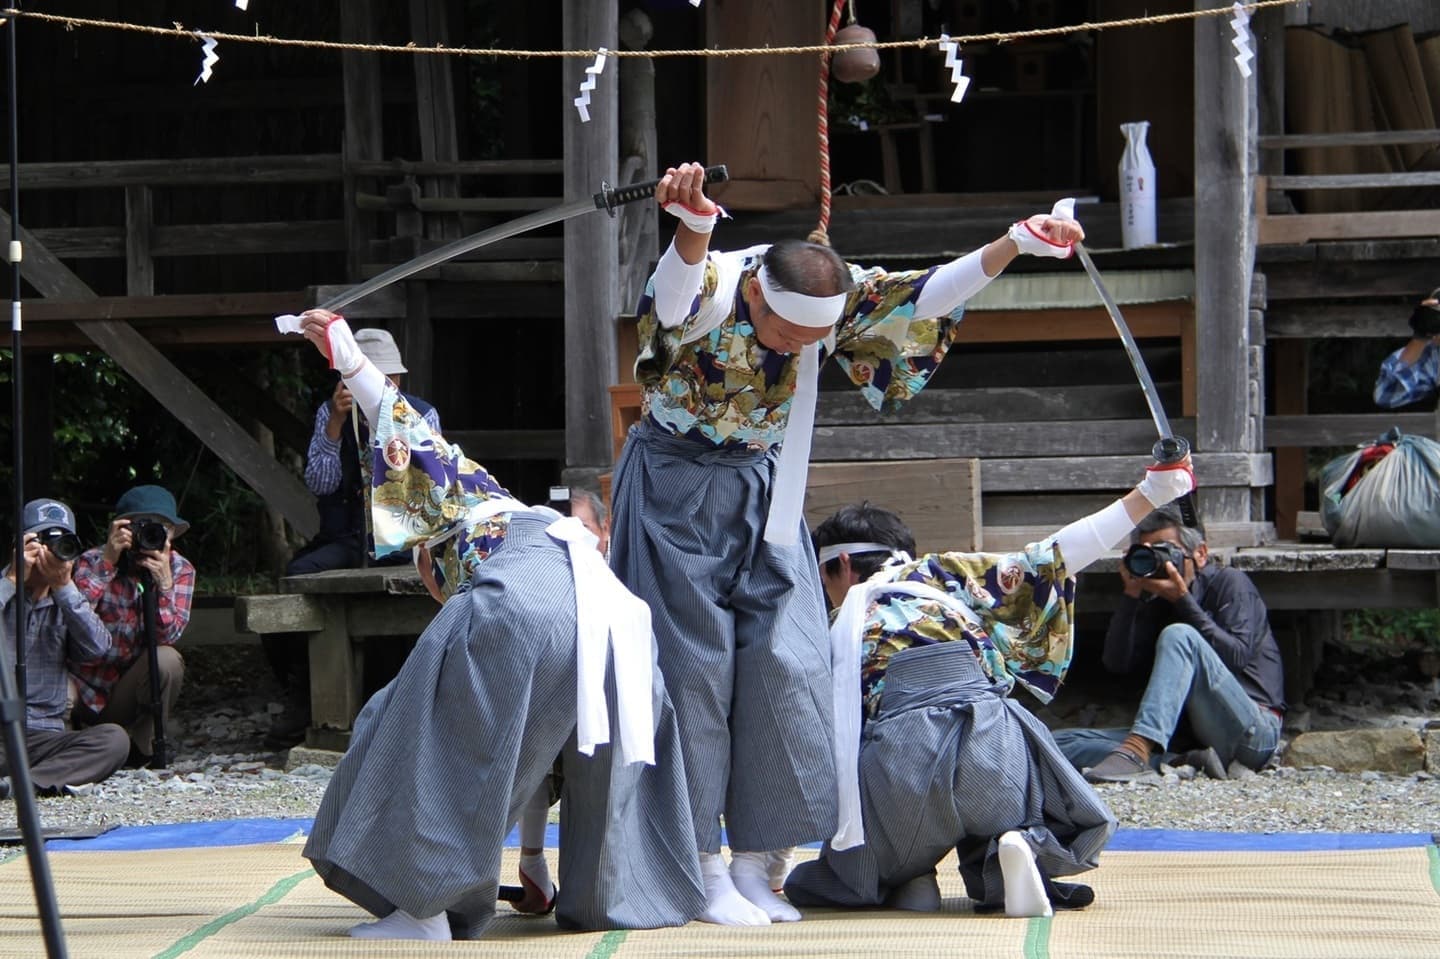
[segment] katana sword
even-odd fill
[[[1073,248],[1101,299],[1119,335],[1131,365],[1135,373],[1159,437],[1151,452],[1157,463],[1166,464],[1180,462],[1190,453],[1190,444],[1186,439],[1173,433],[1155,385],[1144,359],[1118,306],[1104,284],[1088,252],[1082,243],[1075,242]],[[1193,493],[1185,493],[1178,502],[1185,525],[1199,529]]]
[[[660,179],[614,188],[602,180],[601,189],[591,199],[576,201],[536,212],[456,240],[415,257],[351,288],[319,305],[320,309],[335,312],[402,279],[480,248],[526,232],[602,209],[614,218],[616,207],[652,197]],[[728,168],[722,164],[704,168],[704,183],[716,183],[728,180]]]

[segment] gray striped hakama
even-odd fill
[[[419,918],[447,911],[458,939],[482,935],[495,913],[502,844],[522,808],[561,754],[564,773],[557,922],[581,929],[643,928],[683,924],[703,911],[705,900],[695,851],[674,718],[657,668],[654,680],[657,722],[655,766],[622,765],[609,746],[598,746],[592,759],[576,751],[576,618],[573,582],[566,547],[544,533],[555,514],[513,513],[503,544],[479,567],[470,590],[453,596],[422,635],[397,677],[369,701],[357,719],[350,746],[325,793],[304,853],[329,887],[379,917],[399,908]],[[607,700],[615,728],[614,674],[607,677]]]
[[[831,741],[832,709],[830,645],[817,566],[804,529],[793,546],[781,547],[762,541],[774,470],[774,453],[742,447],[715,447],[671,435],[644,418],[631,432],[614,477],[611,565],[620,580],[651,607],[660,665],[676,707],[698,849],[715,853],[720,847],[719,816],[724,812],[729,845],[736,851],[763,851],[816,841],[833,833],[836,820],[836,789]]]
[[[1017,829],[1028,840],[1040,868],[1051,878],[1092,869],[1117,825],[1107,806],[1061,754],[1045,726],[1018,704],[992,688],[968,642],[954,642],[899,651],[889,662],[878,715],[866,725],[860,753],[860,788],[866,843],[838,853],[826,844],[819,859],[797,865],[784,886],[787,898],[798,906],[870,906],[883,904],[891,891],[910,880],[929,873],[953,848],[969,896],[983,906],[1003,906],[1004,890],[996,843],[1003,833]]]

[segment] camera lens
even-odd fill
[[[132,525],[133,540],[136,547],[140,549],[154,551],[163,549],[168,538],[166,529],[163,524],[150,521],[142,521]]]
[[[1126,568],[1132,575],[1142,578],[1152,578],[1161,566],[1162,561],[1157,555],[1154,549],[1146,545],[1140,544],[1134,546],[1124,555],[1123,560]]]
[[[79,537],[62,529],[51,529],[40,534],[40,539],[43,544],[54,556],[64,562],[68,562],[77,558],[83,552]]]

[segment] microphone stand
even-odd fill
[[[16,594],[13,630],[17,653],[17,673],[13,677],[6,662],[7,644],[0,641],[0,718],[17,816],[37,904],[47,956],[53,959],[68,957],[53,881],[46,855],[26,747],[23,651],[26,634],[23,517],[24,496],[23,487],[22,293],[18,166],[17,18],[12,17],[2,23],[7,26],[10,202],[11,236],[7,254],[12,270],[12,411]]]

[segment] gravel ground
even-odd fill
[[[203,646],[187,651],[187,682],[176,711],[183,728],[176,760],[168,770],[124,770],[79,795],[40,799],[40,815],[46,829],[96,827],[259,817],[308,817],[314,815],[331,771],[323,766],[307,766],[284,772],[284,754],[266,751],[260,741],[280,692],[268,675],[258,646]],[[1110,785],[1099,787],[1124,827],[1259,832],[1292,831],[1396,832],[1440,833],[1440,778],[1428,774],[1339,773],[1324,767],[1298,769],[1282,766],[1240,779],[1213,782],[1184,767],[1151,784]],[[1352,728],[1365,725],[1422,725],[1440,706],[1435,685],[1382,676],[1356,683],[1354,671],[1341,665],[1329,672],[1334,687],[1311,693],[1303,721],[1312,728]],[[1080,710],[1088,721],[1110,725],[1112,707],[1087,705]],[[0,828],[15,827],[14,803],[0,803]]]

